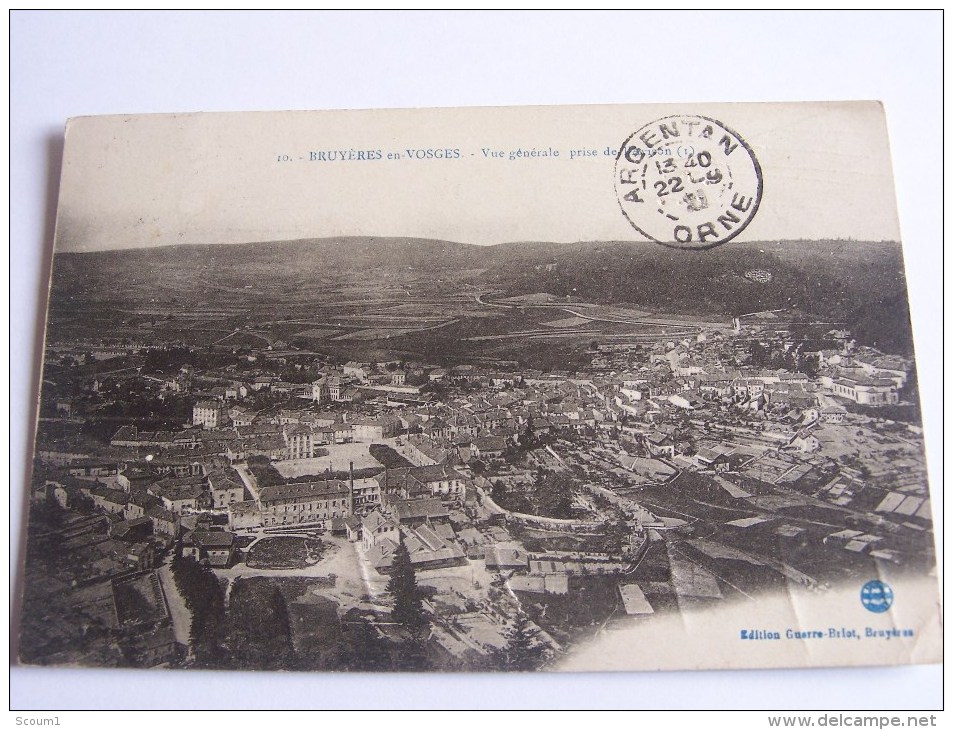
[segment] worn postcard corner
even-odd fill
[[[939,662],[942,642],[933,530],[904,270],[883,108],[879,101],[793,104],[715,104],[109,116],[69,120],[60,188],[28,530],[19,658],[24,664],[327,671],[574,671],[843,666]]]

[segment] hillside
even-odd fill
[[[511,259],[502,261],[483,273],[482,280],[513,295],[539,291],[601,303],[628,303],[647,309],[682,313],[738,315],[767,309],[794,308],[848,324],[862,342],[897,352],[913,351],[901,247],[893,242],[785,241],[731,244],[703,252],[679,251],[657,246],[623,243],[575,244],[559,249],[520,244]],[[771,281],[764,283],[745,276],[748,272],[769,272]]]
[[[55,255],[53,301],[88,298],[113,302],[199,298],[195,306],[214,306],[228,293],[232,298],[244,291],[264,306],[321,297],[328,291],[366,296],[369,286],[402,288],[424,296],[440,288],[462,289],[465,285],[500,291],[503,297],[542,292],[603,304],[630,304],[640,308],[673,313],[735,315],[768,309],[794,308],[850,325],[861,341],[889,351],[908,353],[912,350],[901,247],[894,242],[804,241],[733,243],[704,252],[674,250],[647,243],[619,242],[583,242],[567,244],[524,242],[485,246],[425,239],[395,238],[331,238],[224,245],[181,246]]]

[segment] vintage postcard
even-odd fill
[[[66,130],[32,484],[19,653],[23,664],[331,671],[575,671],[840,666],[939,662],[942,658],[939,593],[912,335],[884,111],[875,101],[842,103],[597,106],[115,116],[72,119]]]

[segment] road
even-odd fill
[[[162,585],[172,622],[174,635],[177,642],[189,648],[191,654],[190,640],[192,616],[176,586],[170,568],[171,557],[169,557],[157,571]]]
[[[554,309],[562,311],[588,321],[617,324],[650,325],[681,328],[693,334],[700,332],[704,328],[689,321],[669,319],[657,316],[650,312],[640,313],[639,315],[627,316],[619,314],[598,316],[585,312],[580,312],[578,305],[574,308],[556,302],[544,303],[531,303],[503,304],[482,299],[486,294],[473,295],[475,302],[486,307],[509,309],[517,309],[533,307]],[[709,326],[716,326],[713,322],[704,322]],[[717,326],[725,326],[721,323],[717,323]]]
[[[319,593],[338,602],[343,612],[352,607],[367,609],[381,608],[377,604],[385,593],[387,578],[365,570],[358,555],[357,545],[342,538],[323,534],[320,539],[327,545],[324,556],[316,563],[305,567],[281,569],[269,568],[253,568],[242,562],[226,569],[214,569],[217,575],[227,579],[229,584],[226,590],[226,603],[235,579],[255,577],[286,578],[329,578],[333,573],[335,577],[334,586],[322,586]],[[259,538],[277,537],[276,535],[260,534]]]
[[[234,469],[239,475],[251,495],[253,500],[259,501],[258,483],[255,477],[248,469],[247,464],[235,464]]]

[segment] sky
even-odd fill
[[[821,103],[459,108],[455,109],[80,117],[68,123],[58,210],[56,242],[57,251],[85,251],[181,244],[228,243],[333,236],[407,236],[483,244],[523,241],[647,240],[622,216],[614,188],[614,151],[638,128],[662,117],[679,113],[701,114],[718,120],[741,136],[755,153],[763,173],[763,197],[757,215],[737,240],[829,239],[900,240],[883,108],[876,102]],[[510,157],[517,149],[537,156]]]

